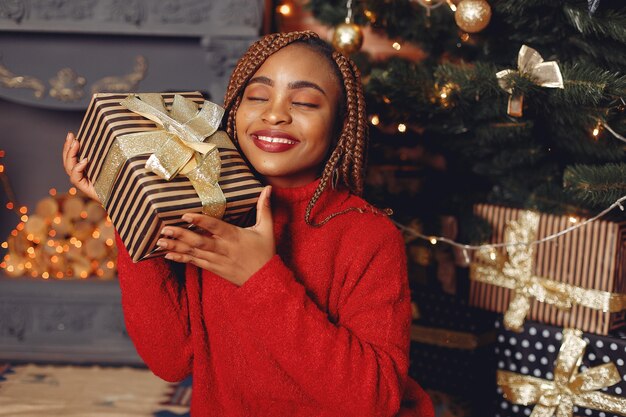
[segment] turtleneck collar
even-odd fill
[[[293,203],[303,201],[309,201],[315,192],[320,182],[320,179],[316,179],[310,183],[302,186],[285,188],[281,187],[273,186],[272,189],[272,197],[280,201],[288,201]]]

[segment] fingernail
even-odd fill
[[[187,214],[186,214],[182,216],[182,220],[187,222],[189,223],[193,223],[193,217]]]
[[[70,132],[68,132],[66,137],[66,141],[69,141],[72,135],[72,133]]]
[[[162,230],[161,234],[167,236],[172,236],[172,234],[173,234],[171,230],[167,228],[166,228],[162,229]]]
[[[173,255],[172,255],[169,253],[168,253],[163,257],[169,260],[173,260],[174,259]]]
[[[165,240],[161,239],[160,238],[157,242],[157,246],[162,248],[166,248],[167,246],[167,242]]]

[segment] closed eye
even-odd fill
[[[267,99],[262,97],[258,97],[248,96],[247,99],[253,101],[267,101]]]
[[[316,108],[320,107],[316,104],[307,102],[293,102],[293,105],[307,107],[312,108]]]

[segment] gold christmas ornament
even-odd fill
[[[457,5],[457,9],[455,13],[455,20],[458,26],[463,30],[470,33],[474,33],[479,32],[485,28],[488,24],[492,15],[491,8],[486,0],[463,0]]]
[[[342,23],[336,26],[332,38],[332,44],[335,49],[347,55],[351,54],[359,50],[363,43],[363,33],[361,27],[353,23]]]

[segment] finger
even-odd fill
[[[215,243],[214,239],[184,228],[172,226],[166,226],[162,231],[162,235],[165,237],[162,242],[169,246],[161,246],[170,249],[184,248],[181,250],[175,250],[179,252],[191,253],[192,249],[196,248],[207,251],[213,251],[215,248]]]
[[[263,231],[269,231],[273,233],[273,221],[271,209],[270,200],[272,188],[271,186],[266,186],[263,190],[257,202],[257,214],[256,223],[254,227],[256,230]]]
[[[181,217],[184,221],[197,226],[215,236],[227,239],[233,236],[236,232],[235,226],[229,224],[221,220],[203,214],[191,213],[187,213]]]
[[[69,175],[71,171],[78,162],[77,154],[79,149],[79,143],[74,137],[68,146],[68,149],[65,157],[64,164]]]
[[[195,255],[170,251],[165,256],[165,258],[176,262],[185,263],[190,263],[199,267],[220,275],[226,270],[225,267],[227,260],[224,256],[210,252],[206,252],[198,250]]]
[[[66,136],[66,138],[63,145],[62,159],[65,165],[65,163],[66,157],[69,150],[69,147],[72,142],[73,138],[73,136],[72,132],[68,132]]]
[[[86,158],[77,163],[74,162],[71,169],[69,173],[70,181],[75,185],[80,188],[84,183],[86,186],[89,182],[85,176],[84,171],[87,166],[88,162]]]

